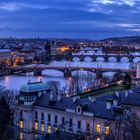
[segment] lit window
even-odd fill
[[[48,126],[48,132],[50,135],[51,131],[51,126]]]
[[[58,128],[56,126],[55,129],[56,133],[58,130]]]
[[[110,130],[109,126],[106,126],[105,129],[105,134],[108,135],[109,135]]]
[[[38,122],[35,122],[35,130],[38,130]]]
[[[19,126],[21,130],[23,127],[23,120],[22,122],[21,120]]]
[[[42,123],[41,128],[42,132],[46,131],[45,130],[45,125],[43,124]]]
[[[24,133],[20,132],[20,137],[19,135],[20,138],[18,139],[23,140],[23,134]]]
[[[95,139],[98,140],[102,140],[99,138]]]
[[[96,127],[96,132],[99,133],[100,133],[101,129],[99,124],[97,124]]]

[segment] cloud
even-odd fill
[[[0,3],[0,9],[3,10],[10,11],[14,11],[27,8],[28,9],[46,9],[49,7],[42,5],[37,5],[22,3],[14,3],[9,2],[5,3]]]
[[[122,5],[126,5],[133,6],[139,1],[137,0],[92,0],[90,1],[94,4],[95,3],[105,4],[103,5],[111,4]]]
[[[118,23],[120,24],[116,24],[114,25],[120,27],[125,28],[131,28],[140,27],[140,24],[127,23]]]

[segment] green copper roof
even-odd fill
[[[30,82],[22,86],[21,85],[20,91],[23,92],[29,92],[27,93],[33,92],[45,90],[49,89],[48,85],[47,84],[42,82],[41,80],[40,82],[38,82],[30,83]]]

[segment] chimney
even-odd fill
[[[80,99],[80,96],[73,96],[75,97],[71,97],[73,98],[73,102],[74,102],[78,99]]]
[[[119,91],[115,91],[116,98],[117,97],[119,97]]]
[[[106,103],[106,109],[109,109],[107,110],[111,109],[111,106],[112,104],[110,100],[107,100]]]
[[[89,96],[88,98],[91,102],[95,102],[96,100],[96,98],[92,96],[93,97]]]
[[[118,102],[117,104],[117,100],[113,100],[113,105],[116,106],[117,106]]]
[[[129,93],[133,93],[133,90],[129,90]]]

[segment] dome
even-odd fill
[[[21,85],[20,92],[27,92],[27,93],[39,91],[48,90],[49,88],[47,84],[42,82],[41,80],[40,82],[36,82],[32,83],[28,82],[28,83],[22,86]]]

